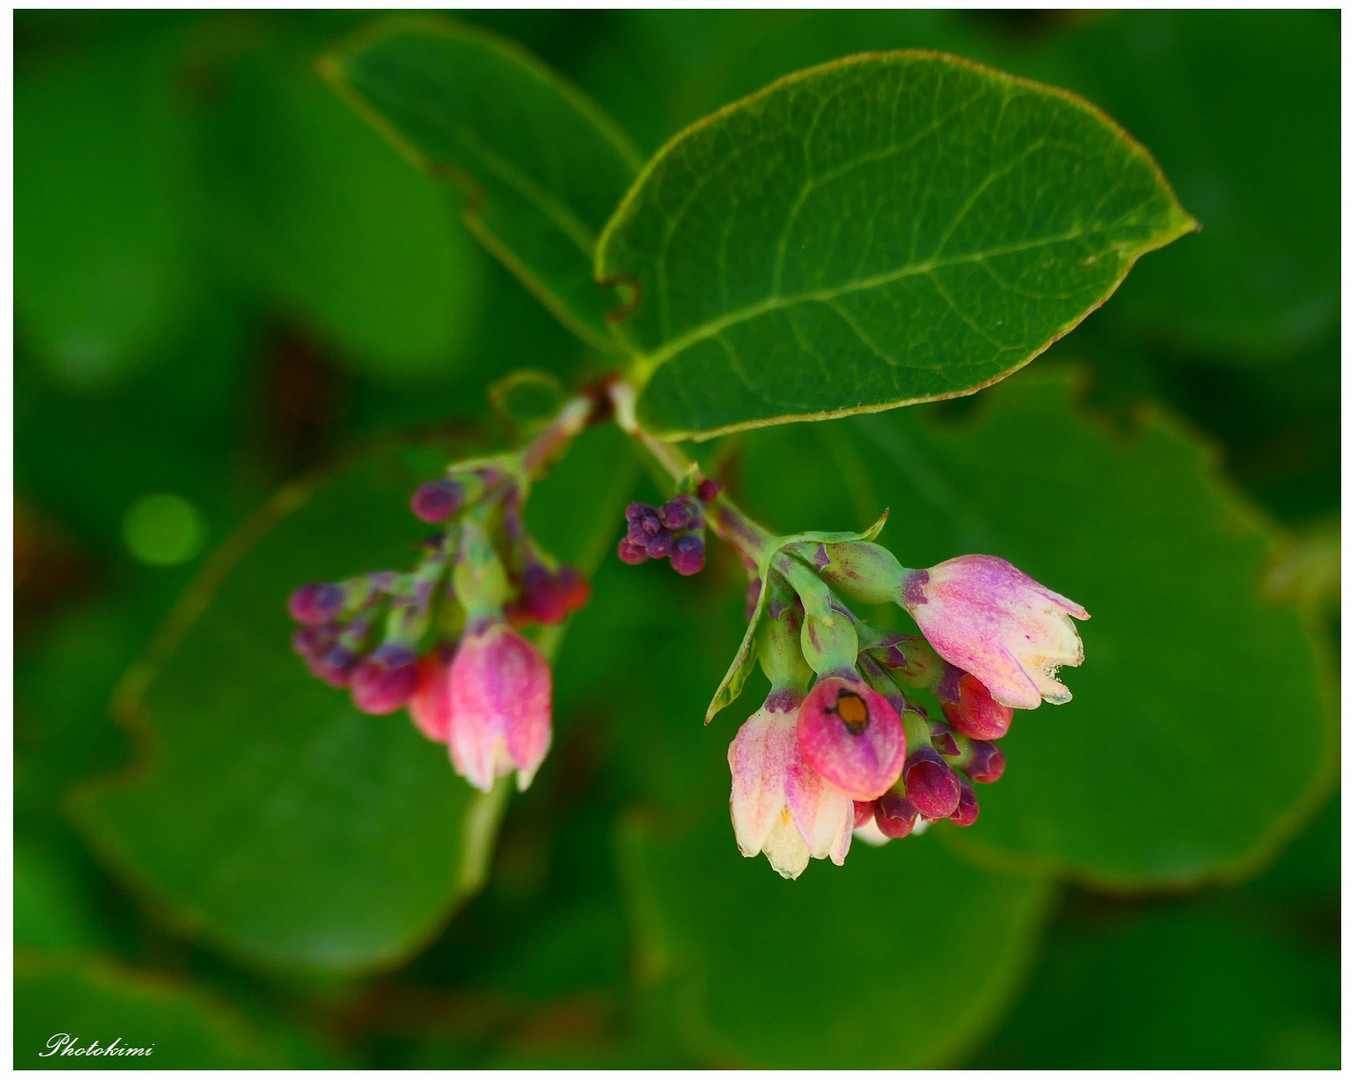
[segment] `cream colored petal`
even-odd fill
[[[791,812],[785,809],[778,816],[765,842],[763,849],[772,867],[786,879],[795,879],[804,871],[810,861],[810,851],[792,820]]]

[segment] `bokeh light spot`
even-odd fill
[[[201,514],[195,506],[181,497],[170,493],[152,493],[140,497],[128,509],[123,520],[123,536],[129,550],[139,561],[156,566],[171,566],[187,562],[201,551],[206,539],[206,527]]]

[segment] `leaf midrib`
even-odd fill
[[[1081,228],[1060,234],[946,258],[933,258],[827,289],[811,290],[787,296],[774,294],[759,302],[702,323],[679,335],[658,349],[634,356],[635,370],[646,382],[656,370],[671,358],[702,341],[716,337],[730,327],[771,312],[809,302],[829,302],[844,296],[889,284],[906,278],[926,275],[938,269],[970,263],[979,263],[991,258],[1033,250],[1041,247],[1094,236],[1111,231],[1111,225],[1089,230]],[[1132,244],[1113,244],[1108,251],[1119,254],[1131,248]],[[1116,228],[1126,227],[1123,221]]]

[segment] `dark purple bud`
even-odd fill
[[[682,576],[691,576],[700,572],[705,566],[705,545],[700,535],[690,534],[679,538],[673,545],[670,555],[671,567]]]
[[[341,611],[344,601],[344,590],[338,585],[330,583],[310,583],[300,587],[291,594],[288,604],[289,612],[294,620],[307,626],[317,626],[328,622]]]
[[[348,685],[353,671],[358,665],[360,658],[341,645],[334,645],[323,654],[315,663],[312,670],[315,675],[335,688],[341,688]]]
[[[650,558],[661,559],[669,556],[673,543],[673,537],[668,531],[663,529],[650,538],[646,545],[647,554]]]
[[[976,783],[993,783],[999,780],[1004,772],[1006,764],[1005,754],[990,742],[976,741],[972,745],[972,758],[963,769],[967,776]]]
[[[577,570],[569,566],[562,566],[556,576],[557,587],[565,599],[567,611],[571,612],[579,610],[587,604],[591,594],[590,584]]]
[[[891,839],[900,838],[910,835],[918,819],[918,812],[905,795],[888,792],[875,802],[875,820],[882,833]]]
[[[714,499],[721,491],[721,485],[710,479],[704,479],[699,485],[697,491],[697,496],[703,503],[707,503]]]
[[[948,818],[957,807],[960,796],[961,786],[960,778],[931,747],[925,747],[914,752],[905,763],[904,773],[906,792],[909,800],[923,816],[932,819]]]
[[[569,612],[568,597],[558,581],[545,566],[534,564],[526,569],[523,576],[524,591],[520,603],[521,610],[528,620],[546,624],[561,623]]]
[[[352,670],[350,685],[353,701],[360,710],[375,715],[384,715],[395,711],[409,704],[418,684],[418,658],[412,649],[400,644],[389,643],[382,646]]]
[[[626,520],[630,523],[639,523],[645,513],[652,509],[645,504],[638,502],[633,502],[626,507],[625,516]]]
[[[957,808],[952,814],[950,819],[959,827],[968,827],[974,824],[979,814],[979,806],[973,788],[968,784],[963,784],[961,790]]]
[[[675,532],[681,532],[701,526],[703,519],[702,505],[694,496],[676,496],[664,504],[660,511],[660,516],[665,527]]]
[[[308,662],[315,662],[334,644],[337,636],[337,629],[333,626],[301,626],[293,632],[292,639],[293,649]]]
[[[628,540],[624,539],[618,544],[618,556],[623,562],[633,565],[638,565],[648,561],[649,557],[645,546],[633,543]]]
[[[627,540],[634,544],[644,545],[649,539],[649,534],[646,533],[639,522],[633,522],[628,525],[626,536]]]
[[[423,521],[435,524],[444,522],[454,515],[462,506],[463,492],[461,485],[451,480],[439,480],[421,484],[413,493],[410,505],[414,514]]]
[[[639,524],[645,536],[654,536],[663,531],[663,525],[658,513],[654,508],[647,507],[645,512],[639,520]]]

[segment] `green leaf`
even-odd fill
[[[199,989],[162,976],[152,977],[101,961],[52,961],[31,955],[17,959],[14,983],[14,1064],[16,1068],[93,1069],[125,1068],[226,1069],[284,1068],[295,1064],[281,1045],[254,1028],[236,1012]],[[49,1053],[50,1040],[64,1033],[76,1037],[75,1047],[147,1048],[149,1056],[84,1056]]]
[[[194,290],[187,232],[187,184],[189,130],[181,99],[172,94],[175,57],[162,35],[152,34],[132,43],[102,48],[91,55],[29,65],[15,82],[14,261],[15,316],[22,341],[31,342],[44,365],[64,383],[84,389],[111,385],[160,356],[181,325]]]
[[[1001,783],[980,789],[981,820],[968,830],[944,829],[944,838],[961,852],[990,864],[1068,873],[1111,888],[1243,874],[1272,856],[1331,789],[1336,745],[1325,688],[1331,675],[1307,613],[1261,598],[1258,587],[1273,552],[1272,529],[1223,484],[1198,439],[1160,411],[1147,410],[1134,431],[1115,436],[1073,408],[1070,378],[1028,377],[992,392],[967,424],[942,424],[931,409],[832,425],[827,443],[816,446],[818,431],[794,429],[752,437],[749,473],[760,502],[794,518],[850,517],[849,491],[861,487],[909,528],[881,539],[906,565],[925,567],[968,552],[999,555],[1089,610],[1083,666],[1063,672],[1074,701],[1019,714],[1002,744],[1009,765]],[[806,463],[794,476],[783,476],[787,459]]]
[[[596,276],[633,282],[635,310],[617,326],[636,359],[640,422],[663,437],[705,437],[750,426],[878,410],[971,392],[1023,366],[1110,296],[1137,258],[1194,228],[1146,151],[1098,111],[1071,95],[939,54],[904,52],[854,57],[792,75],[694,125],[671,141],[652,161],[611,220],[599,243]]]
[[[181,928],[201,934],[220,947],[263,965],[350,971],[396,961],[427,941],[481,872],[476,850],[462,839],[470,821],[492,811],[452,771],[444,749],[420,737],[404,712],[383,718],[360,714],[346,695],[310,678],[290,647],[286,597],[298,584],[413,563],[413,544],[422,535],[405,502],[412,483],[440,472],[446,453],[373,451],[316,488],[291,487],[214,558],[167,625],[149,661],[132,670],[122,697],[122,711],[143,741],[141,761],[130,772],[80,789],[72,805],[79,826],[110,867]]]
[[[985,873],[956,861],[929,835],[876,849],[856,842],[843,867],[817,862],[796,882],[784,882],[762,858],[741,859],[725,812],[729,778],[707,791],[713,811],[698,830],[674,837],[642,824],[626,830],[620,850],[638,936],[638,959],[647,977],[673,981],[675,1002],[671,1020],[684,1040],[713,1064],[767,1068],[934,1068],[955,1061],[994,1022],[1025,968],[1047,911],[1050,888],[1042,879]]]
[[[300,49],[271,44],[247,54],[230,69],[226,93],[213,115],[207,143],[207,176],[212,204],[212,223],[225,260],[274,308],[336,350],[347,364],[392,383],[424,383],[468,362],[467,344],[481,306],[480,255],[458,223],[437,182],[409,168],[306,67]]]
[[[581,93],[512,43],[481,31],[439,20],[423,18],[383,22],[324,60],[321,70],[353,105],[417,165],[463,186],[467,226],[565,325],[593,347],[611,352],[617,347],[607,330],[604,314],[620,304],[614,290],[599,287],[592,278],[592,255],[600,231],[640,164],[621,134]]]
[[[1056,931],[1027,991],[991,1045],[971,1067],[989,1069],[1102,1070],[1339,1068],[1339,1011],[1340,971],[1337,950],[1327,951],[1298,934],[1280,934],[1267,922],[1246,922],[1226,905],[1198,905],[1085,922]]]
[[[1176,246],[1136,274],[1110,313],[1106,330],[1120,341],[1131,335],[1156,346],[1168,341],[1223,363],[1280,362],[1292,367],[1298,351],[1316,346],[1339,326],[1340,52],[1338,20],[1321,11],[1161,11],[1107,12],[1070,23],[1058,36],[1012,61],[1025,73],[1064,84],[1105,108],[1152,147],[1180,193],[1206,226],[1198,240]]]

